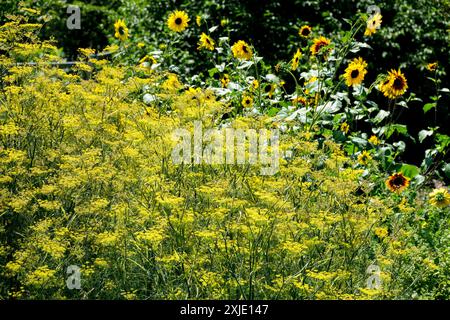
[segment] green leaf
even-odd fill
[[[400,170],[405,176],[411,179],[412,179],[420,173],[420,169],[416,166],[407,164],[403,164]]]
[[[429,136],[432,136],[434,134],[433,130],[421,130],[418,135],[419,136],[419,140],[421,144],[425,138]]]
[[[357,137],[353,137],[352,136],[351,141],[357,145],[361,146],[365,146],[367,145],[367,141],[364,139]]]
[[[408,136],[408,132],[407,127],[406,125],[397,124],[393,124],[389,126],[388,127],[386,131],[386,137],[389,138],[396,132],[403,135]]]
[[[376,123],[380,123],[382,121],[387,117],[389,116],[390,112],[384,110],[380,110],[376,117],[374,118],[374,122]]]
[[[268,115],[272,117],[276,115],[279,111],[279,110],[280,109],[273,107],[269,109],[267,113]]]
[[[352,155],[357,152],[358,152],[359,149],[358,148],[355,144],[349,143],[344,146],[344,149],[348,155]]]
[[[446,163],[443,167],[443,170],[445,174],[449,179],[450,177],[450,163]]]
[[[432,109],[436,107],[436,103],[428,103],[424,105],[423,109],[424,113],[426,113]]]

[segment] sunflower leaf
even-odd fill
[[[426,113],[432,109],[436,107],[436,103],[432,102],[434,103],[428,103],[424,105],[423,109],[424,113]]]
[[[407,177],[411,179],[412,179],[420,173],[420,169],[416,166],[407,164],[403,164],[401,168],[400,167],[400,172],[401,172]]]

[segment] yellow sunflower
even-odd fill
[[[323,47],[330,45],[330,40],[322,36],[313,40],[313,44],[310,49],[310,50],[313,55],[317,55]]]
[[[400,192],[409,186],[409,181],[410,179],[406,177],[401,173],[396,173],[392,175],[385,181],[385,183],[388,189],[392,192]]]
[[[347,122],[345,122],[341,124],[340,129],[344,134],[347,134],[349,131],[350,127]]]
[[[255,90],[259,88],[259,81],[256,79],[252,81],[252,89]]]
[[[129,31],[124,21],[120,19],[116,21],[114,25],[115,31],[115,37],[117,38],[121,41],[123,41],[127,40],[129,35]]]
[[[380,142],[378,138],[376,137],[378,136],[373,135],[368,139],[369,143],[370,143],[375,146],[380,144]]]
[[[208,50],[213,51],[214,49],[215,43],[213,39],[209,36],[204,33],[202,33],[200,37],[200,39],[198,43],[198,48],[199,50],[203,48]]]
[[[391,99],[394,99],[403,95],[406,91],[408,87],[406,78],[404,74],[400,70],[396,70],[392,69],[388,74],[385,80],[381,83],[380,88],[384,95],[385,96]]]
[[[244,41],[240,40],[233,44],[233,45],[231,49],[233,54],[235,58],[246,60],[250,60],[252,58],[253,54],[252,48]]]
[[[447,189],[448,188],[437,188],[439,189],[434,189],[429,195],[429,201],[431,205],[439,208],[443,208],[449,206],[450,204],[450,195]]]
[[[276,88],[275,84],[269,84],[271,83],[267,84],[264,88],[264,91],[267,95],[268,93],[269,98],[272,98],[273,94],[274,93]]]
[[[367,26],[364,35],[366,36],[370,36],[376,33],[377,29],[379,29],[381,25],[382,21],[382,15],[378,13],[377,13],[367,21]]]
[[[248,95],[244,95],[244,96],[241,103],[244,108],[248,108],[252,106],[253,104],[253,99],[252,97]]]
[[[345,71],[344,77],[345,77],[346,82],[347,86],[351,86],[358,85],[362,83],[366,74],[367,74],[367,70],[364,68],[368,65],[367,64],[362,58],[357,58],[359,59],[354,59],[348,66]]]
[[[435,63],[431,63],[427,64],[427,69],[430,71],[434,71],[436,70],[438,66],[438,62],[433,62]]]
[[[363,151],[358,157],[358,162],[364,166],[370,163],[370,162],[373,158],[371,156],[369,152],[365,151]]]
[[[202,20],[201,16],[197,15],[196,18],[196,22],[197,26],[199,26],[200,28],[201,24],[201,20]]]
[[[296,105],[300,104],[304,106],[308,103],[307,102],[306,98],[302,97],[297,97],[292,100],[292,101],[294,105]]]
[[[229,75],[228,74],[224,74],[221,78],[220,80],[222,85],[222,87],[226,88],[228,85],[230,81]]]
[[[299,30],[299,35],[304,38],[308,38],[310,35],[312,31],[312,28],[310,26],[306,25],[302,26]]]
[[[291,63],[292,63],[292,70],[296,70],[298,67],[300,59],[302,55],[301,51],[299,50],[301,49],[297,49],[297,51],[294,56]]]
[[[170,14],[167,20],[167,24],[170,30],[174,31],[175,32],[181,32],[185,30],[188,26],[188,23],[190,20],[186,12],[184,11],[175,10],[175,11]]]

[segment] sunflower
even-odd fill
[[[226,88],[228,85],[230,81],[229,75],[228,74],[224,74],[221,78],[220,80],[222,85],[222,87]]]
[[[304,106],[308,103],[307,102],[306,98],[302,97],[297,97],[292,100],[292,101],[294,105],[296,105],[300,104]]]
[[[270,84],[270,83],[266,85],[264,89],[264,92],[268,94],[269,98],[272,98],[274,92],[276,88],[277,87],[273,84]]]
[[[439,189],[434,189],[429,195],[429,201],[431,205],[439,208],[443,208],[449,206],[450,204],[450,195],[447,189],[448,188],[437,188]]]
[[[199,26],[201,26],[201,21],[202,19],[200,15],[197,15],[196,18],[196,22],[197,26],[201,27]]]
[[[438,62],[433,62],[435,63],[431,63],[427,64],[427,69],[430,71],[434,71],[436,70],[438,66]]]
[[[256,79],[252,81],[252,89],[255,90],[259,88],[259,81]]]
[[[396,70],[392,69],[388,74],[386,78],[380,86],[380,90],[382,91],[385,96],[391,99],[394,99],[404,94],[408,87],[406,78],[404,75],[400,70]]]
[[[233,44],[233,45],[231,49],[235,58],[246,60],[250,60],[253,56],[253,52],[251,48],[245,41],[240,40]]]
[[[317,38],[312,41],[314,42],[313,44],[310,49],[310,50],[313,55],[317,55],[323,47],[330,45],[330,40],[322,36],[319,38]]]
[[[116,21],[114,25],[115,31],[115,37],[119,39],[120,41],[124,41],[128,39],[129,33],[128,29],[124,21],[120,19]]]
[[[362,58],[358,58],[353,60],[346,69],[345,72],[344,76],[346,81],[347,86],[349,86],[358,85],[362,83],[366,74],[367,74],[367,70],[364,68],[368,65],[367,64]]]
[[[347,122],[345,122],[341,124],[340,129],[344,134],[347,134],[348,133],[350,128]]]
[[[304,38],[308,38],[310,35],[312,31],[312,28],[310,26],[306,25],[302,26],[299,30],[299,35]]]
[[[298,67],[300,59],[302,55],[302,54],[300,50],[301,49],[297,49],[297,51],[294,56],[291,63],[292,63],[292,70],[296,70]]]
[[[241,105],[245,108],[251,107],[253,104],[253,99],[252,97],[248,95],[244,95],[244,96],[241,103],[243,104]]]
[[[400,192],[409,186],[409,181],[410,179],[406,177],[401,173],[395,173],[388,178],[385,183],[388,189],[392,192]]]
[[[213,39],[209,36],[204,33],[202,33],[200,37],[200,39],[198,43],[198,50],[202,49],[203,48],[212,51],[214,50],[215,43]]]
[[[367,151],[363,151],[358,157],[358,162],[364,166],[368,164],[372,159],[371,155]]]
[[[371,36],[371,35],[376,33],[377,29],[379,29],[381,25],[382,21],[382,15],[378,13],[377,12],[374,16],[367,21],[367,26],[364,35],[367,36]]]
[[[376,137],[378,136],[373,135],[368,139],[369,143],[370,143],[375,146],[380,144],[380,142],[378,138]]]
[[[188,23],[190,20],[186,12],[184,11],[175,10],[175,11],[170,14],[167,20],[167,24],[170,30],[174,31],[175,32],[181,32],[185,30],[188,26]]]

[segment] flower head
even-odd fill
[[[373,135],[368,139],[369,143],[370,143],[375,146],[380,144],[380,142],[378,138],[376,137],[378,136]]]
[[[385,79],[381,84],[379,88],[382,93],[387,97],[391,99],[397,98],[403,95],[406,91],[408,87],[406,78],[404,74],[399,70],[392,69],[388,74],[388,75]]]
[[[233,54],[235,58],[246,60],[250,60],[252,58],[253,54],[252,48],[244,41],[240,40],[233,44],[233,45],[231,49]]]
[[[255,90],[259,88],[259,81],[256,79],[252,81],[252,89]]]
[[[202,33],[200,37],[200,39],[198,43],[198,49],[206,49],[212,51],[214,50],[215,43],[213,39],[209,36],[204,33]]]
[[[222,87],[226,88],[227,87],[229,82],[230,82],[230,79],[228,74],[224,74],[221,78],[220,80],[222,85]]]
[[[185,30],[188,26],[188,23],[190,20],[186,12],[177,10],[170,14],[167,20],[167,24],[170,30],[174,31],[175,32],[181,32]]]
[[[113,35],[121,41],[123,41],[127,40],[129,35],[129,31],[124,21],[120,19],[116,21],[114,25],[115,31],[115,35]]]
[[[344,75],[347,86],[351,86],[358,85],[362,83],[366,74],[367,74],[367,70],[365,68],[367,67],[367,63],[361,58],[357,58],[352,61],[348,66],[345,71]]]
[[[299,50],[301,49],[297,49],[297,51],[294,56],[291,63],[292,65],[292,70],[296,70],[298,67],[300,59],[302,55],[301,51]]]
[[[369,164],[372,159],[372,158],[369,152],[365,151],[363,151],[358,157],[358,162],[362,165],[367,166],[365,165]]]
[[[248,95],[244,95],[244,96],[241,103],[244,108],[248,108],[252,106],[253,104],[253,99],[252,97]]]
[[[267,84],[264,88],[264,92],[268,94],[269,98],[272,98],[273,94],[274,93],[276,88],[275,84],[272,84],[271,83]]]
[[[427,70],[431,71],[435,71],[436,70],[438,66],[438,62],[433,62],[435,63],[431,63],[427,64]]]
[[[429,201],[431,205],[439,208],[443,208],[449,206],[450,204],[450,195],[447,188],[437,188],[439,189],[434,189],[429,195]]]
[[[350,128],[347,122],[343,122],[340,127],[340,130],[345,134],[347,134],[348,133]]]
[[[366,36],[370,36],[376,33],[377,29],[379,29],[381,25],[382,21],[382,15],[378,13],[377,13],[367,21],[367,26],[364,35]]]
[[[388,178],[385,183],[388,189],[393,192],[400,192],[402,191],[409,186],[409,181],[410,179],[406,177],[401,173],[395,173]]]
[[[322,36],[319,38],[317,38],[313,40],[313,44],[310,49],[310,50],[313,55],[317,55],[321,50],[322,48],[327,46],[331,44],[330,40]]]
[[[310,35],[312,31],[312,29],[309,25],[306,25],[302,26],[299,30],[299,35],[304,38],[308,38]]]

